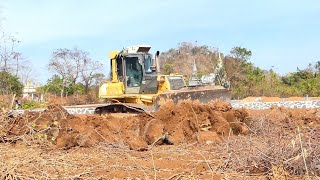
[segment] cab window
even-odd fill
[[[127,83],[127,87],[138,87],[141,85],[143,72],[142,71],[142,66],[139,62],[139,58],[137,57],[126,57],[126,61],[125,59],[126,65],[126,69]]]

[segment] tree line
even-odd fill
[[[228,54],[221,54],[224,64],[227,79],[231,82],[231,88],[233,99],[241,99],[250,96],[276,96],[280,97],[299,96],[320,96],[320,61],[303,69],[297,68],[297,70],[286,75],[281,76],[272,70],[274,69],[264,70],[255,66],[250,60],[253,52],[243,47],[233,47]],[[94,89],[96,92],[98,87],[105,78],[101,62],[91,58],[89,53],[84,50],[76,48],[71,49],[61,48],[53,51],[47,67],[54,75],[47,80],[46,84],[38,88],[38,91],[45,94],[49,93],[58,95],[62,97],[77,94],[87,94]],[[159,56],[162,74],[179,73],[184,75],[188,79],[192,73],[192,66],[195,58],[197,64],[199,77],[213,72],[220,52],[217,48],[189,43],[184,42],[179,44],[177,48],[172,48],[167,51],[161,53],[160,58]],[[31,68],[23,57],[23,54],[17,51],[17,46],[21,42],[11,35],[3,33],[0,39],[0,95],[9,95],[15,94],[21,97],[23,86],[25,82],[23,78],[27,78]]]
[[[276,73],[273,69],[265,70],[255,66],[250,60],[253,53],[251,50],[243,47],[233,47],[228,54],[221,54],[222,57],[227,78],[231,83],[232,99],[241,99],[250,96],[275,96],[279,97],[302,96],[311,96],[316,97],[320,95],[320,62],[313,64],[309,64],[309,66],[303,69],[297,68],[296,72],[291,72],[282,76]],[[195,58],[198,69],[198,76],[200,77],[213,71],[217,61],[220,51],[216,48],[203,45],[198,45],[191,43],[184,42],[179,44],[177,48],[172,48],[165,52],[161,53],[160,59],[161,69],[164,74],[177,73],[184,74],[187,80],[192,73],[192,66]]]
[[[94,60],[90,57],[89,53],[83,50],[77,49],[78,48],[70,49],[65,48],[53,51],[52,56],[49,62],[48,67],[49,70],[55,73],[51,78],[47,80],[47,83],[43,86],[39,88],[39,91],[46,93],[49,92],[49,93],[60,94],[61,97],[65,95],[82,94],[88,94],[90,89],[91,88],[95,88],[99,86],[101,82],[105,77],[102,71],[103,64],[100,61]]]
[[[50,93],[53,94],[59,94],[60,96],[78,94],[88,94],[90,90],[96,90],[97,88],[105,77],[103,71],[103,64],[99,61],[92,59],[89,53],[83,50],[75,48],[71,49],[64,48],[62,49],[57,49],[52,52],[51,58],[47,66],[48,70],[54,74],[43,86],[38,87],[37,91],[44,94]],[[0,39],[0,101],[10,102],[12,97],[22,97],[23,86],[27,84],[27,81],[36,78],[31,76],[32,66],[28,62],[21,52],[18,52],[17,48],[21,41],[11,34],[2,32]]]

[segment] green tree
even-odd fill
[[[93,83],[95,81],[95,77],[98,77],[99,72],[102,70],[102,62],[92,60],[89,56],[89,53],[85,51],[76,48],[71,50],[72,49],[57,49],[52,53],[52,57],[48,65],[49,69],[53,71],[61,76],[63,81],[62,85],[69,90],[68,95],[71,91],[74,93],[78,92],[74,89],[77,89],[77,83],[81,83],[84,84],[86,93],[88,92],[89,88]],[[70,90],[69,84],[71,83],[73,87]],[[61,97],[64,92],[63,92],[65,88],[63,88],[61,92]]]
[[[226,72],[231,83],[233,97],[236,98],[240,98],[240,99],[256,93],[261,92],[261,88],[260,90],[256,85],[261,84],[264,79],[264,75],[262,70],[254,66],[252,63],[248,62],[252,55],[251,51],[241,47],[235,47],[231,49],[229,56],[225,58],[225,66]]]
[[[85,87],[84,85],[80,83],[74,84],[70,82],[66,85],[63,83],[65,83],[63,79],[58,75],[54,75],[49,79],[47,80],[47,84],[43,86],[38,88],[38,91],[41,92],[45,94],[48,93],[59,94],[63,93],[69,95],[75,94],[73,93],[84,94],[85,92]]]
[[[169,74],[173,72],[173,68],[172,64],[166,63],[165,65],[164,63],[163,72],[165,74]]]
[[[251,50],[246,50],[248,49],[238,46],[233,48],[232,49],[230,52],[230,54],[233,58],[238,59],[245,61],[249,61],[252,55],[252,54]]]
[[[0,73],[0,93],[3,95],[7,95],[13,93],[17,95],[17,96],[21,96],[22,94],[23,86],[21,82],[20,82],[18,77],[13,75],[8,72],[3,71],[1,72]]]
[[[317,62],[314,66],[310,64],[307,68],[303,69],[301,69],[297,68],[297,71],[289,74],[283,77],[282,78],[282,83],[293,89],[297,89],[299,91],[298,95],[307,96],[305,95],[312,96],[319,96],[320,94],[320,78],[318,75],[318,64]]]

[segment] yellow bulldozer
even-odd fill
[[[151,46],[147,45],[139,45],[135,46],[131,46],[120,51],[113,51],[109,53],[111,68],[111,80],[102,84],[99,89],[99,98],[104,100],[109,103],[96,108],[95,112],[99,114],[120,112],[124,113],[129,112],[155,111],[159,109],[160,105],[168,100],[170,100],[176,103],[182,100],[198,100],[203,103],[206,103],[215,100],[230,101],[231,95],[229,89],[221,85],[216,85],[213,83],[194,83],[195,78],[188,86],[184,79],[183,75],[176,74],[164,75],[160,73],[159,56],[159,51],[156,52],[154,57],[150,52]]]

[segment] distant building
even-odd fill
[[[27,100],[38,101],[42,101],[43,98],[41,93],[38,93],[37,90],[36,90],[38,86],[34,83],[32,83],[29,81],[28,80],[26,86],[24,86],[23,91],[23,99]]]

